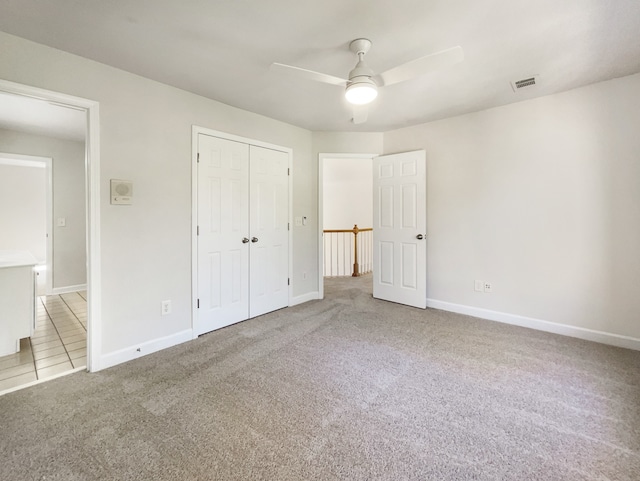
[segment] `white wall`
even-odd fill
[[[313,132],[313,149],[316,160],[318,153],[351,153],[380,154],[383,150],[383,133],[373,132]]]
[[[0,161],[0,250],[28,250],[43,265],[46,260],[46,171],[44,162],[40,167],[34,166],[4,165]],[[0,152],[3,151],[1,142],[0,144]]]
[[[425,148],[427,154],[428,224],[428,297],[435,300],[476,307],[640,339],[640,252],[640,75],[634,75],[559,94],[387,133],[383,136],[385,153]],[[493,282],[493,293],[474,293],[474,279]]]
[[[293,152],[293,214],[297,216],[317,211],[317,199],[314,195],[317,181],[316,162],[311,156],[312,136],[309,131],[226,105],[95,62],[0,32],[0,78],[94,100],[100,102],[100,151],[102,287],[102,355],[119,360],[136,357],[136,346],[164,339],[164,345],[191,328],[191,128],[196,125],[292,148]],[[317,226],[293,230],[293,294],[300,295],[317,288],[317,259],[305,246],[317,244]],[[111,178],[132,180],[134,184],[135,200],[132,206],[114,206],[109,204],[108,187]],[[160,316],[160,302],[167,299],[172,300],[172,315]],[[307,283],[301,282],[301,265],[309,272]]]
[[[85,189],[85,150],[84,143],[0,129],[0,152],[38,156],[53,158],[53,218],[54,224],[52,233],[53,245],[53,289],[86,284],[86,228]],[[63,216],[66,221],[65,227],[58,227],[55,220]]]
[[[323,221],[324,229],[352,229],[355,223],[361,228],[368,228],[373,226],[373,190],[372,159],[349,159],[345,158],[335,159],[328,158],[324,160],[323,177]]]

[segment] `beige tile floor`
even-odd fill
[[[86,366],[86,334],[87,314],[86,291],[50,296],[42,296],[38,298],[36,328],[32,337],[21,340],[21,349],[19,353],[0,357],[0,391],[13,388],[30,382],[47,378],[77,368]]]

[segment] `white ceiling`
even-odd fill
[[[55,0],[0,0],[0,30],[86,57],[226,103],[315,131],[385,131],[571,89],[599,81],[640,72],[640,1],[636,0],[296,0]],[[356,126],[349,122],[351,115],[340,87],[299,80],[269,71],[270,63],[277,61],[345,78],[356,61],[348,46],[350,40],[365,36],[374,42],[366,61],[374,71],[381,72],[406,61],[457,45],[464,47],[465,62],[410,81],[382,89],[371,109],[368,123]],[[509,82],[538,74],[538,86],[514,94]]]
[[[84,141],[86,129],[86,111],[78,110],[53,104],[48,102],[21,96],[12,95],[0,92],[0,129],[5,129],[28,133],[36,135],[41,135],[68,140],[79,141]]]

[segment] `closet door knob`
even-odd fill
[[[421,234],[419,234],[415,237],[419,240],[421,240],[425,237]]]
[[[259,239],[256,237],[252,237],[251,240],[252,243],[254,243],[258,242]]]
[[[249,239],[245,237],[245,238],[242,239],[242,243],[245,244],[249,242]]]

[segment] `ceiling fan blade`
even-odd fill
[[[431,54],[414,60],[393,68],[379,75],[375,78],[376,82],[379,86],[386,86],[398,83],[420,76],[429,72],[450,66],[460,62],[464,60],[464,53],[460,45],[452,48]]]
[[[346,86],[347,80],[330,75],[309,70],[280,63],[271,63],[270,70],[287,74],[320,82],[344,87]]]
[[[368,105],[357,105],[359,106],[354,106],[352,111],[353,113],[352,122],[357,125],[362,124],[366,122],[368,117]]]

